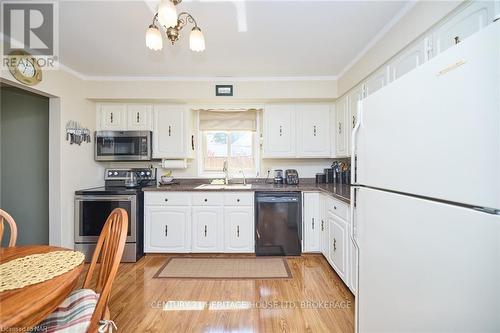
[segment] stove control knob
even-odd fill
[[[144,176],[145,173],[143,171],[139,173],[141,174],[139,175]]]
[[[117,176],[118,174],[118,172],[116,170],[114,173],[114,176]]]
[[[111,171],[110,171],[108,172],[108,176],[110,176],[114,173]]]
[[[150,176],[151,173],[148,171],[146,173],[147,176]]]

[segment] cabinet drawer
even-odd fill
[[[219,192],[200,192],[198,193],[193,193],[192,196],[192,201],[193,205],[198,206],[215,206],[222,205],[223,203],[223,194]]]
[[[254,193],[252,192],[248,193],[244,192],[234,192],[232,193],[225,193],[224,196],[224,205],[229,206],[252,206],[254,203]]]
[[[337,200],[329,198],[328,203],[328,211],[329,211],[333,214],[341,218],[346,221],[349,221],[349,206],[346,204]]]
[[[186,206],[191,205],[191,196],[189,192],[169,192],[145,192],[145,205],[155,205],[176,206]]]

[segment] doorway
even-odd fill
[[[18,236],[16,245],[41,244],[49,244],[49,98],[26,91],[9,85],[1,84],[0,89],[1,103],[0,108],[0,207],[12,215],[16,222],[18,230]],[[4,242],[9,237],[4,237]]]

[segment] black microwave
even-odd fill
[[[149,161],[152,157],[152,131],[95,131],[95,141],[94,157],[96,161]]]

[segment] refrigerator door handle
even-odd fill
[[[356,185],[357,181],[357,140],[356,142],[357,135],[361,126],[362,120],[363,101],[361,100],[356,103],[358,103],[356,123],[353,129],[352,133],[352,137],[351,144],[352,142],[351,150],[352,154],[351,155],[351,167],[352,165],[354,171],[352,172],[351,179],[351,183]]]
[[[353,203],[351,203],[350,208],[351,221],[350,230],[350,237],[355,247],[359,250],[359,245],[357,241],[357,228],[355,216],[355,212],[357,203],[356,204],[357,197],[356,199],[358,187],[351,187],[351,198],[353,198]]]
[[[350,216],[351,220],[349,236],[354,246],[357,266],[355,270],[355,274],[354,279],[356,282],[357,287],[355,293],[355,298],[358,300],[359,288],[359,245],[357,241],[357,229],[355,216],[355,212],[357,204],[357,193],[358,187],[351,187],[351,197],[353,200],[350,205]],[[354,332],[359,333],[359,301],[356,301],[355,304],[355,320],[354,324],[355,328]]]

